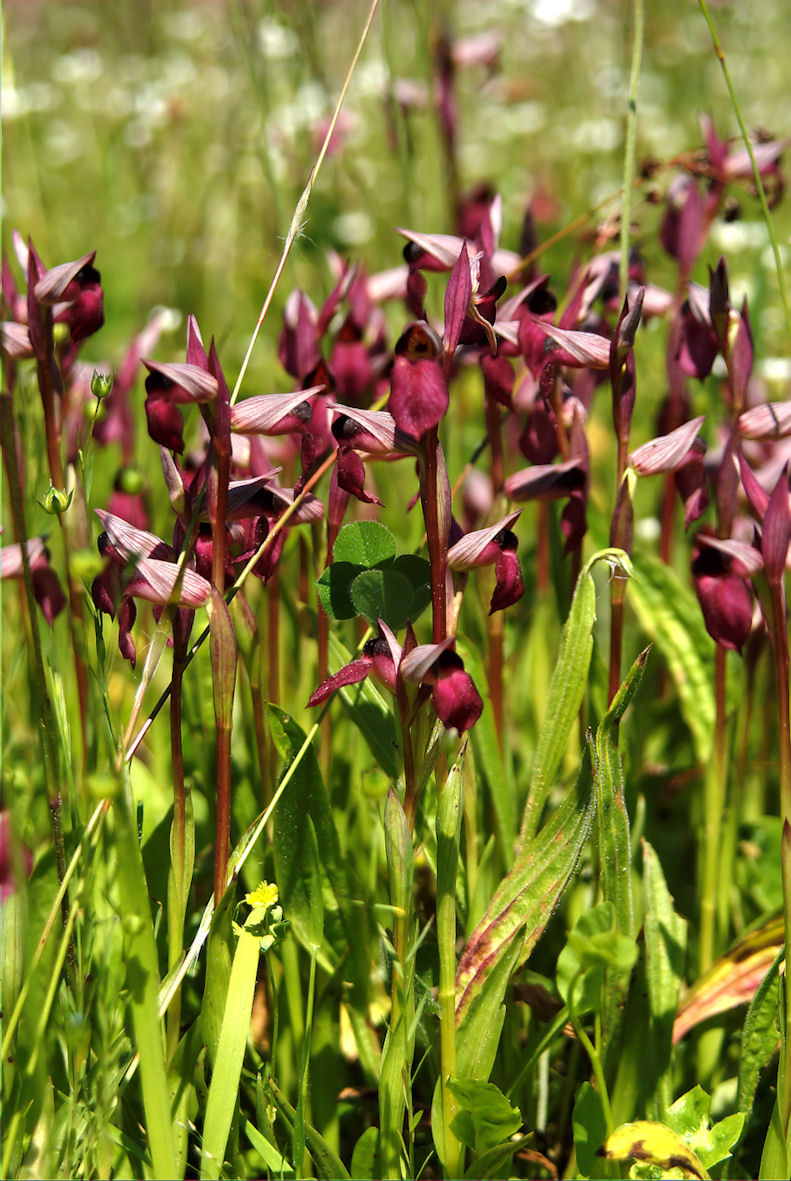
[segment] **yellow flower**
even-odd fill
[[[245,900],[247,904],[254,908],[260,908],[267,909],[275,905],[278,901],[279,896],[278,887],[274,884],[262,881],[254,891],[250,892],[245,895]]]

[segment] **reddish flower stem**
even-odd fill
[[[446,594],[447,570],[447,539],[441,535],[438,508],[437,431],[435,427],[426,433],[423,444],[421,488],[420,492],[425,524],[430,563],[432,614],[432,637],[434,643],[439,643],[447,637],[447,598]]]

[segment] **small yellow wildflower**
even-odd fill
[[[278,888],[275,884],[262,881],[254,891],[250,892],[245,895],[245,900],[247,904],[254,908],[260,908],[267,909],[274,905],[278,902],[279,896]]]

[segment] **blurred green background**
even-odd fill
[[[215,333],[229,375],[238,368],[289,225],[368,10],[364,0],[7,0],[3,7],[3,246],[9,254],[13,229],[31,236],[48,266],[95,248],[105,287],[106,328],[84,351],[88,359],[116,361],[125,343],[159,303],[197,314],[205,335]],[[383,0],[347,99],[338,151],[328,159],[313,195],[305,227],[280,288],[280,305],[293,285],[304,285],[318,303],[331,286],[325,248],[364,259],[370,271],[399,264],[403,242],[392,230],[402,224],[425,231],[451,231],[448,176],[434,103],[436,46],[443,29],[455,46],[455,83],[459,112],[458,168],[462,189],[484,179],[503,194],[503,245],[517,249],[523,210],[531,199],[542,238],[619,190],[631,43],[632,5],[624,0],[462,0],[453,3]],[[666,161],[700,146],[699,112],[708,110],[722,136],[738,131],[707,28],[694,0],[659,0],[647,4],[645,49],[639,96],[638,160],[650,156]],[[748,127],[788,131],[787,63],[778,34],[788,19],[788,1],[738,2],[711,4]],[[774,282],[757,202],[745,196],[740,223],[720,226],[707,252],[726,250],[738,284],[739,266],[754,284],[756,268]],[[637,244],[654,238],[660,211],[636,200]],[[541,265],[562,274],[581,241],[576,236],[550,251]],[[258,348],[252,377],[270,372],[277,336],[271,331]],[[787,242],[790,222],[782,209],[778,229]],[[615,202],[599,209],[598,221],[617,210]]]

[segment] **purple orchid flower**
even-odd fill
[[[408,628],[406,645],[400,646],[388,626],[379,619],[380,636],[365,642],[361,656],[348,664],[322,683],[309,698],[308,706],[313,707],[326,701],[337,688],[360,682],[371,675],[391,693],[396,693],[399,681],[405,681],[429,687],[437,715],[445,727],[462,734],[478,721],[483,708],[483,703],[471,677],[464,669],[463,660],[450,648],[454,641],[450,636],[440,644],[415,645],[413,632]]]

